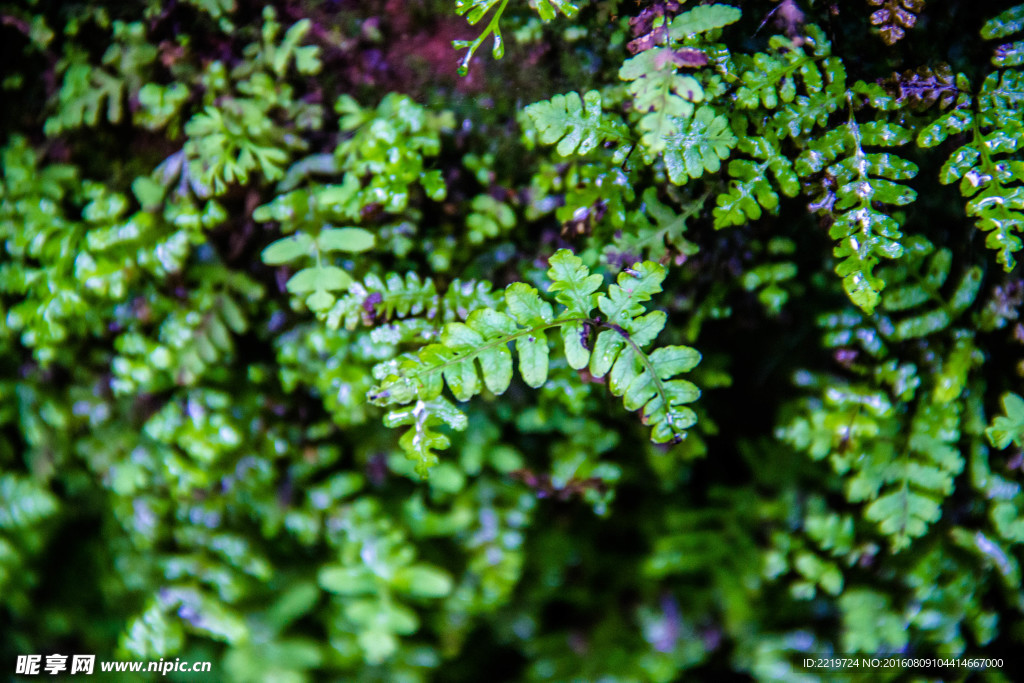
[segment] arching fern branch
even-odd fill
[[[456,0],[455,14],[466,15],[469,25],[475,25],[497,5],[496,9],[482,32],[473,41],[457,40],[452,43],[456,49],[468,49],[460,63],[457,71],[460,76],[467,76],[469,69],[469,65],[474,54],[489,36],[493,36],[492,56],[496,59],[501,59],[504,54],[504,44],[500,26],[500,20],[507,7],[509,0]],[[578,13],[578,6],[568,0],[539,0],[532,4],[544,22],[552,21],[559,12],[570,19]]]
[[[603,278],[591,272],[569,250],[560,250],[549,260],[550,291],[564,308],[557,316],[551,303],[541,298],[536,289],[524,283],[514,283],[505,289],[503,306],[476,310],[465,321],[446,324],[438,343],[423,347],[417,352],[376,366],[375,375],[381,383],[368,394],[374,404],[393,407],[384,419],[387,427],[409,426],[399,444],[417,464],[417,471],[425,476],[438,457],[432,451],[448,446],[448,437],[432,429],[443,423],[457,430],[466,427],[466,417],[441,395],[445,382],[456,399],[465,402],[485,389],[499,395],[509,387],[513,374],[511,345],[519,359],[519,371],[527,385],[537,388],[547,380],[549,361],[548,331],[559,328],[567,361],[574,370],[588,367],[594,377],[606,377],[612,394],[623,398],[627,410],[640,410],[643,421],[651,426],[654,443],[678,442],[696,421],[696,414],[684,405],[699,398],[699,389],[689,381],[672,378],[697,366],[701,354],[686,346],[666,346],[649,353],[644,350],[664,327],[668,316],[662,311],[647,312],[643,304],[659,291],[666,272],[661,265],[646,261],[624,271],[605,294],[597,294]],[[592,316],[595,306],[601,314]]]

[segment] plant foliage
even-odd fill
[[[370,396],[379,405],[394,406],[384,419],[387,426],[410,426],[400,443],[422,474],[437,461],[432,449],[447,447],[450,439],[430,428],[441,423],[460,430],[466,428],[466,418],[440,394],[445,383],[457,400],[465,401],[485,390],[497,396],[507,391],[513,376],[513,344],[521,376],[527,385],[536,389],[547,381],[549,369],[548,331],[559,327],[567,363],[574,370],[587,367],[594,378],[607,377],[610,393],[623,398],[627,410],[640,410],[643,421],[651,426],[653,442],[679,441],[696,422],[696,414],[684,405],[697,399],[700,392],[691,381],[671,378],[696,367],[701,354],[686,346],[661,347],[650,353],[644,351],[666,324],[666,315],[659,311],[646,312],[643,303],[660,291],[665,272],[661,266],[647,261],[622,272],[606,294],[597,294],[602,278],[589,272],[580,259],[563,249],[552,256],[547,274],[551,281],[548,289],[566,309],[556,315],[550,303],[541,299],[535,289],[521,282],[505,288],[503,309],[481,308],[469,315],[465,322],[448,323],[440,333],[440,343],[428,345],[412,357],[386,364],[374,372],[384,379]],[[591,317],[595,307],[604,315]]]

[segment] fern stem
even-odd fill
[[[495,12],[482,33],[468,46],[468,51],[460,63],[457,72],[459,76],[465,76],[468,74],[469,64],[475,52],[489,35],[494,35],[495,45],[493,49],[496,58],[500,58],[503,53],[502,39],[499,26],[500,19],[507,6],[509,0],[502,0]]]

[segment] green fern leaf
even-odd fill
[[[1024,64],[1024,40],[999,46],[994,52],[992,63],[998,67],[1006,67],[1019,66]]]
[[[588,317],[597,303],[598,298],[596,294],[602,283],[602,277],[597,274],[590,274],[582,260],[567,250],[559,250],[549,261],[549,276],[552,281],[548,291],[556,293],[555,299],[566,307],[566,311],[559,317]]]
[[[676,41],[682,41],[691,36],[721,28],[736,22],[741,18],[741,12],[738,8],[728,5],[714,4],[700,6],[676,16],[669,25],[669,36]]]
[[[732,132],[725,116],[716,114],[712,107],[700,107],[691,119],[671,119],[673,132],[664,139],[664,159],[669,178],[674,184],[683,185],[691,179],[698,179],[707,172],[715,173],[721,169],[721,161],[727,158],[737,143],[737,138]]]
[[[814,70],[804,72],[806,95],[800,94],[796,95],[780,107],[773,117],[772,122],[781,137],[787,136],[794,138],[809,134],[814,128],[826,126],[831,115],[847,103],[847,84],[846,71],[842,61],[834,57],[827,57],[821,61],[821,69],[814,63]]]
[[[986,245],[997,252],[996,259],[1008,273],[1016,266],[1015,254],[1024,248],[1020,235],[1024,229],[1024,164],[1010,157],[1017,155],[1024,134],[1021,113],[1024,108],[1024,73],[1015,69],[988,74],[977,92],[975,110],[966,109],[966,97],[959,110],[948,113],[923,129],[918,136],[918,144],[927,148],[939,144],[951,134],[971,134],[971,140],[954,151],[940,171],[940,182],[950,184],[959,181],[961,194],[967,199],[966,213],[976,219],[977,227],[987,232]],[[1020,23],[1021,5],[990,21],[981,29],[984,38],[1001,38],[1022,30]],[[1019,45],[999,48],[994,61],[998,67],[1020,64]],[[958,88],[965,91],[966,79],[958,76]]]
[[[507,310],[521,327],[537,330],[537,333],[530,333],[519,335],[515,342],[520,364],[520,370],[527,385],[537,389],[547,378],[548,366],[548,348],[547,339],[543,331],[553,318],[553,310],[548,302],[541,300],[536,289],[523,283],[514,283],[507,288],[505,296]]]
[[[687,222],[703,210],[705,197],[684,202],[685,206],[680,210],[660,201],[657,188],[649,187],[644,192],[640,208],[631,214],[628,223],[628,229],[617,232],[614,237],[614,243],[605,248],[606,260],[624,262],[634,261],[638,257],[660,262],[692,256],[700,252],[698,245],[686,238]]]
[[[560,328],[567,361],[570,367],[577,370],[586,367],[590,359],[590,354],[584,343],[587,333],[586,323],[581,320],[588,318],[596,305],[598,297],[596,293],[604,280],[600,275],[590,274],[580,258],[565,250],[560,250],[549,260],[549,276],[552,282],[548,291],[555,292],[555,299],[567,308],[559,315],[559,319],[568,318],[568,322]]]
[[[549,100],[531,104],[524,110],[539,134],[541,142],[545,144],[557,144],[556,149],[560,156],[585,155],[606,141],[623,142],[629,139],[628,133],[623,124],[602,112],[601,94],[596,89],[586,93],[582,100],[577,93],[571,92],[564,95],[556,95]]]
[[[281,239],[268,246],[262,254],[263,261],[269,265],[282,265],[310,255],[315,259],[314,265],[300,270],[289,279],[286,286],[290,293],[304,297],[307,306],[315,312],[324,313],[335,304],[335,292],[345,291],[353,281],[350,275],[339,267],[322,263],[323,256],[335,252],[359,253],[372,248],[375,239],[373,234],[360,228],[337,228],[325,227],[315,239],[304,233],[298,233]]]
[[[982,126],[1003,129],[1011,134],[1020,127],[1021,112],[1024,108],[1024,71],[1008,70],[990,74],[983,83],[977,97],[978,101],[979,120]]]
[[[770,315],[777,315],[788,300],[790,295],[789,288],[785,287],[786,283],[794,279],[798,273],[797,265],[790,260],[780,261],[769,261],[761,264],[744,273],[742,281],[743,287],[748,291],[757,291],[758,298],[765,307]],[[777,237],[770,240],[765,250],[769,255],[790,256],[795,250],[795,243],[785,238]]]
[[[779,140],[772,130],[763,137],[742,136],[737,149],[759,161],[736,159],[730,162],[728,168],[732,180],[727,191],[719,195],[714,213],[716,228],[745,224],[749,220],[755,220],[761,217],[763,209],[774,213],[779,203],[779,197],[768,176],[770,170],[780,190],[785,196],[794,197],[800,192],[799,180],[791,161],[781,152]]]
[[[289,157],[281,137],[273,132],[278,129],[269,115],[270,104],[248,98],[228,99],[218,107],[209,106],[190,120],[184,128],[189,139],[185,147],[187,155],[198,170],[198,175],[203,185],[212,186],[216,194],[223,194],[231,184],[248,182],[250,173],[258,169],[270,180],[280,179],[284,174],[283,168]]]
[[[1007,447],[1012,443],[1020,447],[1024,447],[1024,400],[1019,395],[1012,393],[1006,393],[1002,398],[1002,403],[1005,415],[1000,415],[995,417],[985,433],[990,443],[996,448],[1003,449]]]
[[[775,109],[782,103],[792,102],[799,94],[799,83],[803,82],[805,94],[812,95],[821,92],[826,83],[818,62],[830,53],[831,47],[820,28],[811,24],[807,28],[808,38],[804,44],[812,49],[811,53],[781,36],[774,36],[770,41],[771,52],[759,53],[752,56],[737,55],[736,59],[742,71],[741,84],[736,93],[736,104],[744,109],[755,109],[762,106],[767,109]],[[837,59],[826,62],[833,69],[841,69],[841,63]],[[838,83],[838,77],[831,77],[830,83]],[[836,85],[835,89],[845,88],[845,81],[842,86]]]
[[[438,305],[438,297],[433,281],[422,279],[417,273],[409,271],[404,277],[395,273],[389,273],[383,278],[375,274],[369,274],[362,282],[353,282],[344,296],[342,296],[327,315],[327,326],[334,330],[343,324],[348,329],[355,329],[359,324],[372,325],[378,319],[389,320],[424,314],[428,317],[436,316]]]
[[[47,135],[55,135],[65,130],[73,129],[83,125],[93,127],[99,123],[101,112],[110,123],[119,123],[122,117],[125,94],[125,80],[100,68],[85,64],[74,64],[66,71],[59,96],[59,107],[58,114],[47,120],[44,129]]]
[[[468,48],[467,52],[460,64],[458,71],[459,75],[464,76],[468,74],[468,68],[474,54],[488,36],[493,36],[493,46],[492,53],[495,59],[501,59],[504,54],[504,45],[501,31],[500,20],[508,4],[508,0],[456,0],[455,7],[456,14],[466,16],[470,25],[475,25],[489,13],[492,8],[497,7],[486,27],[474,41],[457,40],[452,43],[456,49]],[[537,0],[531,3],[543,22],[550,22],[560,13],[569,19],[578,15],[578,5],[569,0]]]
[[[883,494],[866,507],[864,516],[878,523],[882,532],[891,537],[894,551],[905,549],[913,539],[924,535],[930,525],[941,517],[941,502],[952,493],[954,477],[963,469],[964,461],[955,445],[959,435],[958,403],[936,404],[928,403],[920,408],[912,423],[907,452],[902,454],[886,469],[884,477],[888,485]]]
[[[403,426],[410,427],[401,437],[399,442],[404,451],[416,462],[417,473],[426,477],[431,466],[437,464],[438,459],[433,451],[447,448],[450,444],[450,440],[445,434],[432,430],[433,427],[443,424],[460,431],[468,427],[468,421],[464,414],[441,396],[429,401],[418,401],[412,406],[392,410],[387,413],[384,419],[385,426],[392,428]]]
[[[628,90],[634,96],[634,110],[642,113],[638,125],[642,133],[641,142],[649,154],[653,156],[662,152],[667,147],[667,138],[678,130],[679,122],[675,119],[688,119],[694,112],[694,103],[704,100],[704,89],[695,78],[677,73],[676,54],[671,48],[660,47],[647,50],[625,61],[619,71],[619,78],[629,82]]]
[[[904,144],[912,138],[909,131],[900,125],[875,121],[860,124],[851,118],[849,123],[828,132],[810,143],[795,164],[796,172],[805,177],[824,171],[836,181],[835,221],[830,230],[830,236],[838,242],[833,254],[843,260],[835,267],[851,300],[870,314],[877,305],[885,282],[873,272],[880,258],[895,259],[902,255],[900,224],[892,216],[879,210],[878,204],[901,206],[913,202],[917,195],[913,190],[894,181],[912,178],[917,174],[917,165],[891,154],[865,152],[865,146],[890,146]]]
[[[1003,12],[985,23],[980,32],[982,37],[989,40],[1004,38],[1019,32],[1024,31],[1024,5],[1018,5]]]
[[[507,204],[496,199],[488,194],[480,194],[473,198],[471,205],[472,211],[466,219],[469,241],[475,244],[480,244],[486,240],[495,238],[505,233],[515,225],[516,218],[513,209]]]
[[[909,313],[911,314],[891,321],[887,318],[884,327],[888,338],[898,341],[925,337],[946,328],[973,303],[979,292],[982,281],[982,268],[974,266],[964,273],[952,294],[948,296],[941,291],[951,271],[953,258],[950,249],[937,249],[926,239],[920,236],[911,236],[904,240],[904,257],[895,265],[882,269],[878,275],[888,284],[881,298],[881,309],[890,315]],[[938,302],[938,306],[922,311],[915,310],[927,302]]]

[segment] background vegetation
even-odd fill
[[[53,2],[0,3],[0,246],[0,663],[28,653],[95,653],[100,658],[213,660],[217,681],[671,681],[690,677],[814,680],[797,662],[834,653],[1009,656],[1024,638],[1020,564],[1024,545],[1021,232],[1024,228],[1024,5],[947,0],[680,2],[530,0]]]

